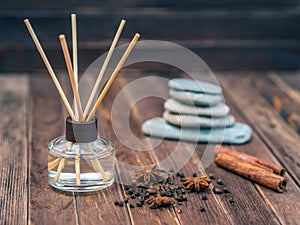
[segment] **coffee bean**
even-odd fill
[[[192,175],[193,177],[197,177],[197,173],[193,173]]]
[[[182,205],[183,203],[182,202],[178,202],[178,205]]]
[[[223,185],[223,183],[222,179],[218,179],[217,182],[217,184],[222,185]]]
[[[219,188],[215,187],[214,189],[213,187],[213,192],[216,194],[221,194],[224,192]]]
[[[131,202],[129,205],[130,208],[134,208],[134,206]]]
[[[200,212],[205,212],[206,210],[204,206],[201,206],[200,208]]]
[[[129,185],[125,185],[124,188],[125,190],[129,190],[130,188],[130,186]]]
[[[135,192],[134,191],[133,189],[129,189],[128,192],[129,195],[131,195]]]
[[[202,200],[207,200],[207,198],[208,200],[207,195],[203,195],[202,198]]]
[[[210,174],[209,177],[211,180],[214,180],[215,178],[214,174]]]
[[[114,201],[114,205],[118,205],[120,203],[118,201]]]
[[[121,207],[125,204],[123,203],[125,202],[121,201],[117,204]]]
[[[229,201],[232,205],[235,201],[233,198],[230,198]]]
[[[124,199],[124,203],[127,204],[128,203],[128,199],[126,199],[128,198]]]

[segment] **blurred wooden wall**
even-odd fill
[[[175,42],[189,48],[195,52],[214,70],[296,70],[300,68],[300,15],[299,0],[254,0],[250,1],[234,0],[149,0],[119,0],[108,0],[104,1],[90,0],[30,0],[26,1],[14,0],[1,0],[0,5],[0,72],[26,72],[44,70],[44,66],[32,42],[23,22],[23,18],[29,18],[53,64],[56,69],[65,69],[58,39],[59,33],[65,33],[70,41],[70,12],[76,12],[78,16],[78,32],[80,69],[83,70],[104,51],[108,50],[110,42],[121,18],[128,20],[121,38],[123,42],[128,41],[136,31],[142,34],[142,40],[152,39]]]

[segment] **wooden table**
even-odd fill
[[[124,195],[124,186],[115,183],[108,189],[88,194],[66,193],[55,190],[48,185],[47,168],[47,143],[55,137],[64,133],[64,110],[53,85],[47,74],[4,74],[0,78],[0,115],[1,119],[0,152],[0,224],[133,224],[180,224],[184,225],[199,224],[300,224],[300,153],[299,149],[300,143],[300,95],[296,90],[299,86],[300,74],[287,74],[244,72],[223,74],[219,73],[217,77],[224,90],[225,99],[237,121],[249,124],[253,129],[253,137],[250,143],[233,147],[240,151],[245,152],[284,166],[288,172],[285,176],[288,181],[287,190],[283,193],[277,193],[220,168],[213,163],[203,172],[207,174],[213,173],[216,177],[221,178],[231,193],[227,195],[216,195],[209,191],[207,201],[203,201],[200,194],[187,194],[188,201],[181,206],[152,210],[147,206],[131,208],[114,206],[114,201],[122,199]],[[165,140],[155,151],[143,152],[133,151],[118,141],[111,126],[111,105],[120,88],[138,77],[134,75],[125,75],[128,71],[122,73],[113,85],[98,113],[100,135],[114,140],[117,145],[116,157],[121,161],[137,165],[148,165],[166,157],[175,149],[177,142]],[[140,126],[144,120],[163,114],[163,99],[147,98],[133,107],[130,118],[131,128],[138,137],[142,137]],[[200,160],[206,145],[199,144],[190,160],[181,170],[189,176],[194,172],[199,173]],[[69,85],[62,77],[60,76],[64,87]],[[119,127],[122,128],[122,114],[120,113]],[[235,198],[235,203],[229,204],[230,197]],[[206,212],[200,212],[200,206],[206,207]],[[128,93],[128,101],[124,105],[128,104],[132,93]],[[217,185],[214,180],[210,189]],[[182,76],[175,73],[173,77]],[[182,209],[182,213],[178,213],[178,209]],[[168,91],[160,88],[158,91]],[[193,144],[186,144],[187,148]]]

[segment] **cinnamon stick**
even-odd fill
[[[239,152],[233,149],[222,146],[217,146],[216,148],[217,152],[220,152],[228,154],[236,157],[240,160],[242,160],[248,162],[252,164],[270,171],[281,176],[283,176],[285,172],[285,170],[282,166],[271,163],[259,158],[249,155],[248,154]]]
[[[270,169],[263,168],[245,160],[241,160],[236,156],[220,150],[215,159],[215,163],[219,166],[229,170],[242,176],[254,182],[279,192],[283,192],[286,187],[287,183],[285,178],[270,171]]]

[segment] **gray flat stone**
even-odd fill
[[[174,99],[168,99],[164,104],[164,108],[169,111],[175,113],[180,114],[199,115],[214,117],[218,117],[227,115],[230,111],[229,107],[222,103],[218,103],[217,105],[209,107],[210,106],[204,107],[197,107],[180,103]]]
[[[163,114],[163,118],[168,122],[174,125],[189,128],[207,128],[214,127],[212,128],[219,127],[228,127],[234,125],[235,121],[234,117],[232,115],[228,115],[224,117],[215,117],[213,118],[190,115],[173,114],[166,110]]]
[[[142,126],[142,130],[144,134],[154,137],[166,139],[170,139],[183,141],[205,143],[215,143],[219,144],[223,143],[232,144],[243,144],[247,142],[251,139],[252,131],[250,127],[244,124],[238,123],[231,127],[215,129],[198,129],[182,128],[170,125],[163,118],[157,117],[144,122]]]
[[[211,94],[215,95],[219,95],[223,92],[222,91],[221,87],[214,84],[197,80],[187,79],[179,78],[174,79],[170,80],[168,84],[170,88],[177,90],[183,91],[187,91],[194,92]]]
[[[169,90],[169,95],[174,99],[184,104],[202,106],[212,106],[222,102],[222,96],[220,95],[212,95],[203,93],[187,92],[183,91],[179,91],[172,89]]]

